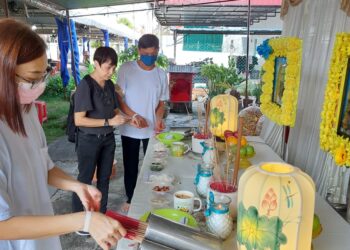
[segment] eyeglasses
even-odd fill
[[[25,81],[25,83],[31,84],[31,89],[33,89],[37,87],[40,83],[45,82],[46,82],[46,81],[49,77],[52,71],[52,68],[50,67],[48,67],[45,74],[39,79],[31,81],[26,79],[23,77],[17,74],[16,73],[16,77],[20,79]]]

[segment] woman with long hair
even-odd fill
[[[48,154],[45,136],[38,119],[36,110],[33,103],[43,92],[45,88],[45,81],[48,74],[47,67],[46,46],[43,40],[26,25],[11,19],[1,19],[0,24],[0,177],[0,250],[7,250],[56,250],[61,249],[58,235],[64,234],[76,231],[87,231],[103,249],[108,249],[116,243],[126,232],[120,223],[107,217],[99,212],[101,193],[93,186],[76,181],[54,165]],[[69,214],[54,216],[53,210],[48,189],[48,185],[61,189],[74,192],[80,199],[86,211]]]

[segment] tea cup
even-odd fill
[[[186,144],[182,142],[173,142],[171,145],[170,149],[171,155],[176,157],[180,157],[187,153],[190,149],[189,145]]]
[[[187,191],[181,190],[183,191],[179,191],[175,192],[174,197],[174,208],[188,213],[197,212],[201,210],[202,206],[202,202],[199,198],[195,197],[193,193],[189,191]],[[195,200],[199,202],[199,204],[198,208],[194,208],[194,202]]]

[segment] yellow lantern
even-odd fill
[[[237,248],[239,250],[247,250],[251,249],[258,250],[306,250],[311,249],[312,231],[314,214],[315,196],[315,186],[313,180],[306,174],[299,169],[288,164],[275,162],[268,162],[257,166],[253,166],[247,169],[240,178],[238,189]]]
[[[238,109],[238,102],[236,98],[232,96],[227,94],[222,94],[224,95],[219,95],[212,98],[210,104],[210,130],[212,134],[219,137],[224,138],[224,131],[226,130],[237,131]]]

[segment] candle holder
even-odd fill
[[[195,178],[194,184],[196,185],[196,190],[198,194],[201,198],[207,198],[208,186],[211,181],[212,181],[213,177],[213,165],[211,164],[198,164],[197,167],[197,174]]]
[[[209,194],[209,208],[205,212],[206,219],[206,223],[210,231],[222,239],[226,239],[231,233],[233,229],[233,221],[229,211],[229,206],[232,200],[228,196],[224,195],[216,195],[214,198],[214,195],[211,191]]]
[[[207,201],[207,208],[209,208],[210,200],[210,193],[212,193],[216,201],[216,196],[219,196],[224,195],[229,197],[231,201],[229,208],[231,217],[236,220],[237,214],[237,189],[233,184],[226,181],[211,181],[208,186]]]

